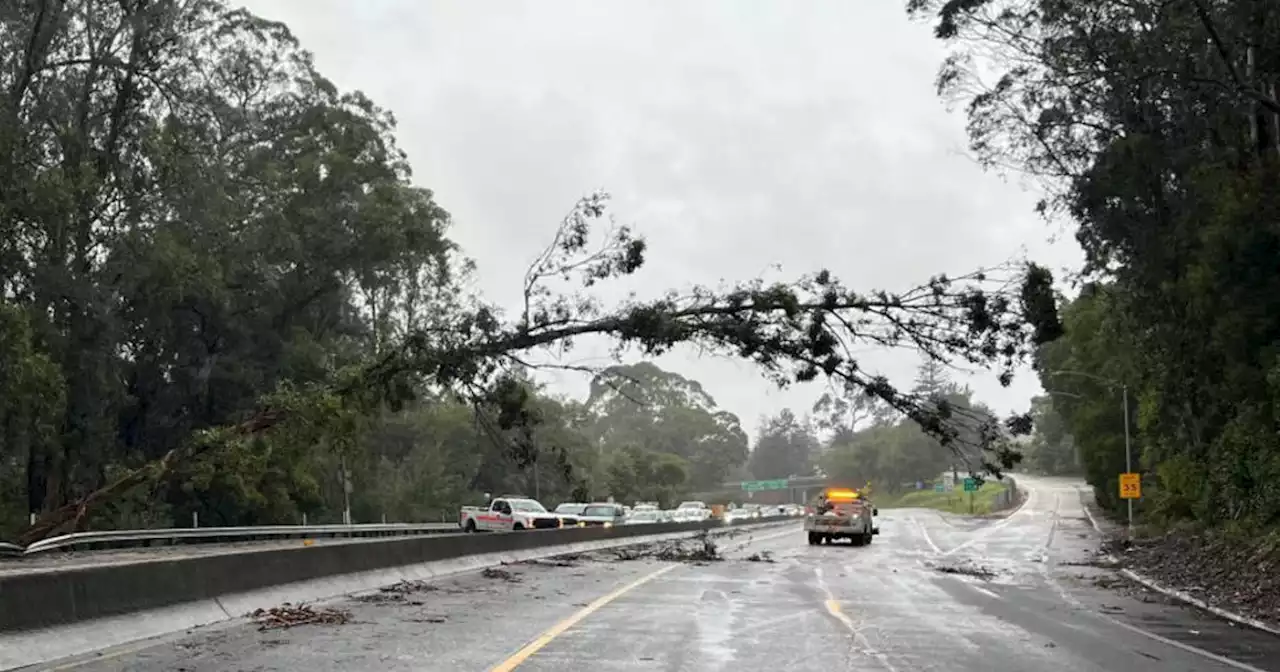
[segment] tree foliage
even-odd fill
[[[822,471],[838,482],[853,484],[873,481],[878,489],[894,492],[922,481],[932,481],[943,472],[981,475],[984,470],[984,456],[977,446],[1001,444],[1015,464],[1022,457],[1004,445],[1012,436],[986,406],[974,400],[972,391],[951,381],[945,369],[931,358],[925,358],[919,368],[913,392],[933,411],[934,417],[943,417],[954,435],[953,444],[945,444],[922,423],[908,416],[886,416],[860,429],[850,428],[832,433],[820,461]]]
[[[1104,0],[1092,2],[1053,0],[913,0],[911,11],[934,18],[938,35],[956,47],[938,78],[942,93],[965,103],[973,149],[987,164],[1011,167],[1042,177],[1051,190],[1041,209],[1071,218],[1086,256],[1085,287],[1066,309],[1065,335],[1042,352],[1039,364],[1045,388],[1070,393],[1053,397],[1080,449],[1085,469],[1103,503],[1116,503],[1115,475],[1124,469],[1124,391],[1128,390],[1137,463],[1149,478],[1144,508],[1170,520],[1192,518],[1210,524],[1247,520],[1269,524],[1280,520],[1280,457],[1274,439],[1279,428],[1276,347],[1280,333],[1277,213],[1280,146],[1280,8],[1265,0]]]
[[[694,489],[713,490],[726,481],[731,470],[747,461],[748,439],[737,416],[719,408],[712,397],[697,382],[660,369],[651,363],[642,363],[608,367],[595,376],[585,408],[597,418],[591,433],[602,447],[621,448],[678,457],[682,460],[688,485]]]
[[[395,118],[358,92],[344,92],[322,77],[287,28],[214,0],[147,3],[29,0],[0,8],[0,298],[15,339],[0,370],[16,372],[43,397],[0,402],[22,430],[2,446],[4,464],[23,464],[24,509],[43,514],[25,541],[95,522],[195,514],[227,523],[278,520],[309,510],[328,511],[353,474],[364,474],[389,499],[354,502],[386,513],[403,506],[425,514],[435,503],[391,497],[442,475],[440,464],[506,465],[525,476],[460,476],[440,493],[503,487],[539,487],[546,472],[579,494],[604,463],[575,447],[583,411],[570,402],[545,399],[528,380],[532,354],[565,352],[582,335],[607,335],[624,350],[650,358],[685,344],[750,360],[779,385],[826,376],[912,419],[947,446],[974,439],[978,448],[991,448],[989,437],[962,434],[943,409],[864,370],[850,353],[858,346],[905,347],[995,370],[1007,384],[1016,366],[1056,330],[1048,272],[1022,264],[954,277],[939,275],[912,289],[855,291],[824,270],[789,281],[752,280],[606,304],[593,291],[604,282],[642,269],[646,242],[608,218],[606,193],[584,196],[560,225],[525,277],[522,308],[513,316],[462,291],[459,281],[472,269],[447,236],[450,219],[428,190],[413,185],[406,157],[394,143]],[[630,466],[663,483],[712,480],[737,457],[732,419],[709,412],[715,424],[691,431],[721,438],[720,450],[700,453],[674,443],[640,454]],[[461,449],[431,437],[460,437],[464,417],[481,439]],[[1011,463],[1008,452],[990,453],[990,466]],[[422,431],[422,442],[392,438]]]
[[[758,438],[750,456],[749,469],[752,475],[759,480],[785,479],[795,477],[805,477],[813,474],[815,466],[814,461],[818,456],[818,440],[809,421],[798,417],[789,409],[783,409],[778,415],[765,419]]]
[[[1078,447],[1060,408],[1064,396],[1070,397],[1070,393],[1052,389],[1046,394],[1031,399],[1031,415],[1034,427],[1034,433],[1024,440],[1022,446],[1022,465],[1025,470],[1047,475],[1078,475],[1080,471]]]

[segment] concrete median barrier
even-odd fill
[[[509,562],[687,536],[703,530],[749,529],[795,522],[795,518],[775,517],[727,527],[718,521],[617,526],[612,528],[570,528],[548,531],[392,538],[333,544],[245,550],[235,553],[105,564],[0,575],[0,669],[10,669],[238,617],[258,607],[271,607],[285,601],[315,601],[373,589],[404,579],[422,580]]]

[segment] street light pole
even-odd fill
[[[1129,400],[1127,384],[1117,381],[1085,372],[1068,370],[1049,371],[1047,375],[1074,375],[1095,380],[1110,386],[1120,386],[1122,390],[1122,408],[1124,427],[1125,467],[1126,473],[1133,473],[1129,405]],[[1127,508],[1127,537],[1132,541],[1134,524],[1133,511],[1133,498],[1126,498]]]
[[[1132,473],[1132,460],[1130,430],[1129,407],[1129,401],[1127,385],[1122,385],[1122,396],[1124,423],[1125,457],[1126,461],[1126,473]],[[1126,499],[1127,505],[1127,536],[1131,542],[1133,535],[1133,527],[1134,523],[1133,514],[1133,498]]]

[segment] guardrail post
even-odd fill
[[[192,511],[192,528],[199,528],[199,520],[198,511]]]

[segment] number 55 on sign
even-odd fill
[[[1141,499],[1141,478],[1139,473],[1121,473],[1119,480],[1119,495],[1121,499]]]

